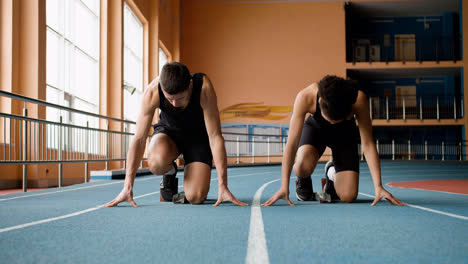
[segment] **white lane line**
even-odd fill
[[[266,186],[281,179],[277,179],[266,183],[259,188],[255,194],[251,207],[251,214],[249,231],[248,244],[247,254],[246,259],[246,263],[269,263],[269,259],[265,236],[264,227],[262,216],[260,203],[261,195]]]
[[[101,206],[99,206],[80,211],[79,211],[61,216],[40,220],[24,224],[9,227],[1,229],[0,228],[0,233],[1,233],[13,230],[20,229],[27,227],[45,223],[59,220],[64,219],[83,214],[97,210],[101,208],[103,208],[102,204]],[[160,191],[156,192],[153,192],[138,196],[134,197],[134,199],[138,199],[144,197],[156,194],[160,193],[158,192]],[[240,175],[232,176],[229,178],[243,177],[250,176],[254,174],[244,174],[246,175]],[[212,181],[218,180],[216,179],[212,179]],[[262,174],[269,173],[270,172],[266,172]],[[179,188],[184,186],[180,185]],[[146,179],[141,179],[144,180],[148,180]],[[110,184],[114,184],[115,183],[110,183]],[[64,191],[68,191],[69,190],[64,190]],[[156,177],[151,177],[154,178]],[[99,185],[102,186],[104,185]]]
[[[445,215],[451,217],[460,219],[464,220],[468,220],[468,217],[450,213],[445,212],[437,210],[411,204],[405,203],[407,206],[422,210],[438,214]],[[373,198],[375,198],[375,196],[370,195],[360,192],[358,193],[361,194],[361,195]]]
[[[83,214],[97,210],[101,208],[103,208],[102,204],[101,206],[99,206],[80,211],[65,215],[41,220],[28,223],[19,225],[6,228],[0,229],[0,233],[23,228],[31,226],[40,224],[59,220]],[[158,192],[154,192],[134,197],[134,200],[137,199],[151,195],[159,193],[159,190]],[[183,186],[181,185],[180,184],[179,188]]]
[[[48,192],[35,194],[26,195],[8,198],[0,199],[0,203],[2,201],[12,200],[17,199],[30,197],[47,195],[52,194],[66,192],[78,190],[86,189],[104,186],[116,184],[124,182],[122,181],[116,181],[118,182],[114,182],[96,185],[88,186],[84,187],[74,188],[62,190]],[[134,181],[144,181],[154,179],[162,176],[153,176],[143,179],[138,179]]]
[[[57,217],[45,219],[28,223],[14,226],[6,228],[0,229],[0,233],[1,233],[17,229],[19,229],[44,223],[55,221],[75,216],[90,212],[97,210],[101,208],[101,206],[97,206],[99,207],[95,207],[80,211],[65,215]]]

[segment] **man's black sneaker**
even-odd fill
[[[176,171],[168,175],[168,173],[164,174],[161,180],[160,185],[160,201],[172,202],[173,201],[173,197],[176,193],[177,195],[178,187],[178,178],[176,177],[177,171],[177,166],[175,162],[173,162],[173,167]]]
[[[339,198],[334,187],[334,182],[329,179],[328,176],[328,172],[331,167],[334,167],[334,164],[332,160],[331,160],[326,163],[325,168],[325,181],[322,181],[322,189],[323,193],[321,193],[320,198],[320,202],[326,202],[330,203],[334,200],[339,200]]]
[[[296,181],[296,194],[297,200],[302,201],[316,201],[316,195],[313,191],[313,189],[311,177],[307,177],[303,178],[299,177]]]

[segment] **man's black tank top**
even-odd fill
[[[195,73],[191,75],[193,83],[191,98],[186,108],[181,111],[174,111],[171,104],[167,100],[164,95],[160,86],[158,87],[160,102],[160,118],[158,124],[155,124],[154,127],[163,126],[167,129],[177,133],[187,133],[194,136],[207,136],[203,110],[200,104],[200,98],[203,81],[204,73]]]

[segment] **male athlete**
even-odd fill
[[[372,134],[372,129],[367,98],[365,94],[359,90],[354,82],[334,76],[326,76],[318,84],[314,83],[298,93],[294,105],[288,139],[282,162],[282,176],[281,187],[263,206],[273,205],[278,199],[285,199],[289,205],[293,205],[289,198],[289,184],[291,171],[294,163],[294,171],[297,176],[296,187],[296,195],[298,200],[307,201],[313,201],[318,199],[322,202],[331,202],[338,199],[346,203],[352,203],[358,195],[359,175],[359,159],[357,143],[360,135],[363,151],[374,183],[375,199],[372,206],[382,199],[388,200],[392,204],[405,205],[382,187],[380,162]],[[326,180],[322,195],[318,196],[313,192],[311,177],[319,159],[328,145],[332,151],[332,162],[327,163],[325,176]],[[304,123],[306,114],[311,114]],[[359,130],[356,126],[356,120],[358,124]]]
[[[156,108],[160,109],[160,121],[154,125],[154,132],[148,147],[148,164],[152,174],[163,175],[160,186],[160,201],[189,202],[193,204],[200,204],[205,201],[209,190],[212,160],[214,160],[218,176],[218,199],[214,206],[218,206],[222,201],[229,201],[237,205],[246,206],[247,204],[239,201],[229,190],[227,186],[227,161],[224,140],[222,136],[216,95],[213,87],[207,75],[200,73],[190,74],[186,66],[180,63],[172,62],[165,65],[162,70],[160,77],[152,81],[144,91],[141,108],[141,112],[137,120],[135,136],[131,143],[127,157],[128,166],[123,189],[115,199],[103,206],[111,207],[123,202],[128,202],[137,207],[133,199],[133,188],[136,172],[144,152],[148,133]],[[182,197],[177,192],[178,188],[177,167],[174,161],[182,153],[185,162],[183,188],[184,192]]]

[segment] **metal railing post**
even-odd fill
[[[376,148],[378,155],[380,153],[379,148],[379,140],[376,140]]]
[[[389,120],[389,107],[388,96],[386,96],[386,120]]]
[[[27,121],[25,120],[23,120],[23,136],[23,151],[22,158],[23,156],[23,161],[27,161],[27,143],[28,145],[27,138]],[[23,169],[23,184],[22,189],[23,187],[23,192],[27,192],[27,166],[25,162],[22,167]],[[27,117],[27,112],[26,103],[23,109],[23,116],[26,117]],[[11,139],[11,134],[10,137]],[[11,144],[10,147],[11,149]]]
[[[463,143],[459,142],[459,146],[460,156],[459,160],[462,161],[462,155],[463,157],[462,153],[463,154],[462,144]]]
[[[236,140],[236,155],[237,159],[236,160],[236,164],[239,164],[240,162],[240,146],[239,137],[237,137]]]
[[[464,117],[464,99],[462,96],[461,101],[461,113],[460,117]]]
[[[58,167],[59,172],[58,179],[58,187],[62,187],[62,166],[63,168],[62,163],[62,143],[63,125],[63,119],[61,115],[60,118],[60,122],[59,135],[59,139],[58,150],[59,148],[58,154],[58,158],[59,162]]]
[[[445,159],[445,145],[443,140],[442,142],[442,161],[446,160]]]
[[[411,142],[412,141],[408,140],[408,160],[411,160]]]
[[[126,158],[125,160],[126,152],[126,140],[127,126],[128,125],[124,124],[124,134],[122,135],[123,139],[123,146],[121,146],[121,150],[123,151],[121,158],[124,158],[124,167],[122,168],[126,169]]]
[[[403,102],[402,100],[403,108],[403,120],[406,120],[406,113],[405,100],[406,102],[405,97],[403,97]]]
[[[454,95],[454,101],[453,99],[454,103],[454,118],[456,121],[457,117],[457,113],[456,108],[457,110],[456,103],[456,98]]]
[[[436,107],[437,113],[437,119],[438,121],[440,117],[439,114],[440,116],[439,103],[439,96],[437,96],[437,103]]]
[[[110,138],[109,127],[109,123],[107,120],[106,129],[106,157],[105,170],[108,170],[109,168],[109,148],[110,148],[109,144]]]
[[[425,160],[428,160],[428,150],[427,139],[425,142]]]
[[[267,140],[267,163],[270,163],[270,137],[268,137]]]
[[[6,119],[7,118],[3,117],[3,142],[6,143]],[[6,160],[6,144],[3,144],[3,160]],[[22,125],[24,125],[23,122]]]
[[[423,106],[422,96],[420,98],[420,120],[423,120],[423,111],[422,104]]]
[[[85,183],[89,182],[88,181],[89,174],[88,169],[89,164],[88,160],[89,144],[89,121],[87,121],[86,124],[87,130],[86,128],[85,139],[85,161],[86,159],[85,166]]]
[[[372,100],[371,99],[373,98],[369,97],[369,105],[370,117],[371,121],[373,119],[372,104]]]
[[[255,138],[252,138],[252,164],[255,163]]]
[[[392,139],[392,160],[395,160],[395,146],[394,139]]]

